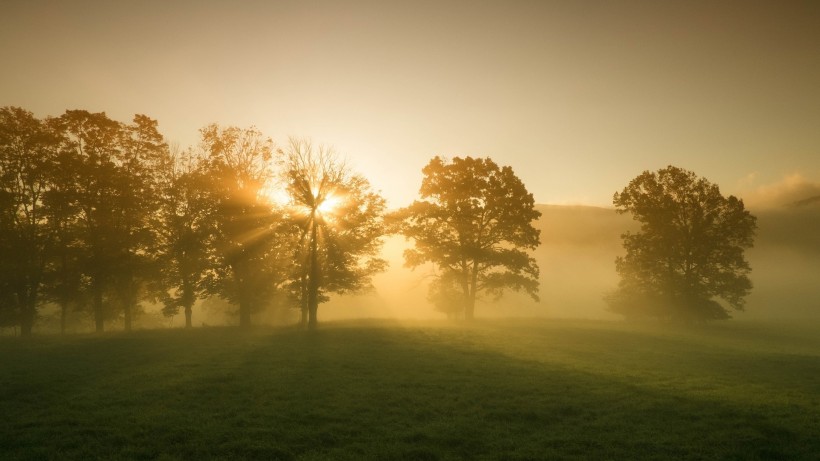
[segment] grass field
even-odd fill
[[[242,332],[228,327],[65,337],[0,340],[0,459],[159,459],[387,459],[410,460],[463,459],[703,459],[726,460],[820,459],[820,334],[814,327],[731,323],[696,330],[678,329],[664,331],[626,324],[587,321],[509,320],[473,324],[361,322],[323,324],[319,331],[307,332],[286,328]]]

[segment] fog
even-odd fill
[[[615,287],[618,280],[614,268],[614,259],[622,253],[620,235],[627,230],[637,230],[638,224],[628,215],[619,215],[613,209],[584,206],[538,205],[543,217],[535,224],[541,231],[541,246],[534,252],[540,268],[540,302],[534,302],[528,297],[508,291],[500,300],[484,299],[478,304],[476,315],[483,318],[514,317],[533,317],[603,319],[621,318],[608,312],[603,296]],[[758,217],[758,230],[755,246],[746,253],[752,268],[751,278],[754,286],[744,311],[732,311],[732,318],[754,320],[820,320],[820,201],[809,200],[801,205],[790,204],[749,210]],[[355,296],[337,296],[321,307],[321,319],[326,320],[357,318],[445,318],[426,300],[427,284],[434,271],[430,266],[412,271],[404,267],[401,253],[407,244],[402,237],[391,237],[385,244],[384,253],[390,264],[389,270],[374,279],[375,290],[370,294]]]
[[[758,215],[759,230],[756,246],[747,253],[753,270],[751,276],[754,288],[748,300],[747,310],[736,317],[776,319],[820,319],[820,201],[814,200],[802,205],[793,205],[761,211]]]
[[[541,231],[541,245],[534,253],[540,268],[540,302],[535,302],[527,296],[508,291],[500,300],[482,299],[477,303],[476,314],[479,318],[522,317],[571,318],[613,320],[621,318],[608,312],[602,297],[618,283],[613,260],[623,252],[619,235],[628,230],[637,230],[638,224],[628,215],[619,215],[613,209],[584,206],[538,205],[543,217],[535,224]],[[769,206],[750,211],[758,217],[758,229],[755,247],[747,252],[754,287],[743,312],[732,311],[733,318],[743,320],[820,321],[820,201],[809,200],[778,206]],[[320,321],[329,321],[368,318],[409,319],[444,319],[444,314],[437,312],[427,300],[428,283],[435,274],[433,266],[423,266],[413,270],[404,267],[402,252],[409,245],[402,236],[392,236],[385,239],[383,255],[389,262],[389,269],[373,278],[374,290],[356,295],[336,295],[318,309]],[[197,302],[193,313],[195,327],[237,324],[236,308],[217,298]],[[135,324],[142,328],[181,327],[184,323],[184,317],[164,318],[157,307],[148,305]],[[297,324],[299,310],[280,307],[255,314],[254,324]],[[58,330],[58,315],[45,308],[38,327],[40,331]],[[87,331],[92,324],[88,313],[73,313],[70,331]]]
[[[522,317],[573,318],[613,320],[621,318],[608,312],[602,297],[618,283],[613,260],[622,253],[620,235],[627,230],[637,230],[638,224],[628,215],[619,215],[613,209],[584,206],[538,205],[543,217],[535,224],[541,231],[541,246],[534,252],[540,268],[540,303],[526,296],[508,291],[497,301],[485,298],[478,303],[476,314],[478,318]],[[820,203],[810,202],[804,205],[787,205],[750,211],[758,217],[758,230],[755,247],[746,253],[753,270],[750,276],[754,285],[745,310],[731,312],[734,319],[792,321],[804,319],[820,320]],[[363,318],[425,319],[445,319],[426,299],[428,284],[436,272],[430,265],[412,270],[404,267],[402,253],[408,244],[403,237],[393,236],[386,239],[382,254],[390,263],[388,270],[374,277],[374,290],[365,294],[336,296],[320,307],[320,321],[329,321]],[[197,305],[194,312],[195,325],[216,325],[236,322],[232,307],[218,300],[208,300]],[[267,311],[256,316],[257,323],[297,323],[297,309]],[[167,325],[180,326],[182,319],[167,320]]]

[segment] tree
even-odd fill
[[[118,252],[116,264],[113,268],[114,291],[124,314],[124,327],[126,331],[131,331],[133,318],[142,298],[147,297],[146,285],[158,276],[156,263],[158,234],[153,219],[160,206],[161,171],[170,161],[169,149],[158,129],[158,122],[146,116],[137,114],[130,125],[121,125],[116,161],[119,185],[118,189],[114,227]]]
[[[119,191],[117,166],[115,162],[117,140],[120,134],[120,124],[110,119],[103,113],[92,113],[82,110],[68,110],[58,119],[64,138],[64,148],[74,159],[72,190],[77,206],[77,236],[81,250],[79,264],[85,283],[84,287],[90,294],[96,332],[104,332],[104,321],[112,317],[111,303],[106,303],[106,295],[112,284],[112,268],[116,260],[117,248],[114,229],[115,217],[118,213],[116,201]]]
[[[76,184],[78,175],[81,170],[79,160],[73,149],[60,148],[56,155],[50,177],[50,186],[44,196],[45,213],[47,217],[53,254],[50,260],[44,293],[48,300],[57,304],[60,309],[60,322],[62,335],[66,332],[68,317],[71,308],[79,309],[84,303],[81,297],[83,282],[83,274],[81,268],[84,248],[79,233],[79,207]],[[48,122],[63,147],[67,146],[60,128],[60,120],[49,117]]]
[[[381,237],[385,230],[383,220],[385,201],[380,195],[372,190],[370,184],[364,177],[352,173],[345,164],[339,161],[331,149],[320,148],[315,151],[309,141],[292,139],[285,161],[285,175],[286,189],[289,200],[290,220],[300,228],[300,243],[297,247],[294,282],[302,313],[302,324],[314,329],[318,322],[317,314],[319,304],[328,300],[328,293],[356,292],[369,288],[372,275],[385,269],[387,263],[377,256],[382,244]]]
[[[467,320],[474,317],[476,298],[483,292],[499,297],[506,288],[525,292],[537,301],[539,269],[535,261],[527,252],[536,248],[540,243],[538,230],[531,223],[540,217],[540,212],[535,210],[533,197],[509,166],[500,167],[489,158],[456,157],[449,163],[436,156],[422,171],[424,176],[420,190],[421,199],[396,213],[399,232],[415,242],[415,247],[405,251],[406,265],[414,268],[425,263],[433,263],[439,271],[439,279],[432,285],[431,298],[441,311],[462,313]],[[456,306],[446,307],[451,302],[459,302]]]
[[[251,314],[263,308],[277,286],[285,282],[285,271],[271,260],[280,261],[289,250],[284,239],[276,233],[278,219],[263,192],[273,176],[274,157],[277,153],[272,141],[255,128],[242,129],[234,127],[221,128],[213,124],[201,129],[202,140],[201,147],[206,158],[204,167],[211,210],[214,252],[204,284],[209,292],[239,305],[239,326],[248,328],[251,324]]]
[[[203,283],[209,260],[212,256],[213,230],[213,222],[210,218],[213,211],[208,200],[207,177],[203,169],[203,159],[190,150],[180,153],[175,153],[160,172],[162,186],[160,196],[160,209],[155,226],[158,231],[159,261],[161,276],[161,298],[164,304],[163,314],[169,317],[176,315],[182,307],[185,317],[185,327],[191,329],[193,306],[203,291]]]
[[[50,179],[57,150],[57,138],[47,124],[34,117],[32,113],[16,107],[2,107],[0,111],[0,288],[4,293],[0,302],[8,303],[4,317],[8,320],[15,319],[20,324],[22,336],[30,336],[35,322],[51,248],[47,214],[44,210],[44,198],[50,186]]]
[[[729,312],[723,303],[737,310],[743,310],[745,299],[752,287],[748,274],[751,269],[744,256],[744,250],[752,247],[757,219],[744,209],[743,201],[733,196],[724,197],[717,186],[687,170],[672,166],[654,172],[645,171],[630,182],[621,192],[614,195],[613,202],[618,213],[631,213],[641,224],[640,232],[626,232],[622,237],[626,255],[616,259],[616,270],[621,278],[617,290],[606,298],[612,311],[628,317],[646,316],[678,321],[700,321],[730,318]]]
[[[157,211],[157,198],[156,171],[167,158],[168,148],[157,129],[157,122],[143,115],[136,115],[132,125],[122,124],[107,117],[105,113],[92,113],[82,110],[69,110],[57,120],[63,135],[63,148],[73,160],[71,164],[75,168],[71,194],[76,201],[77,215],[77,237],[81,248],[80,267],[91,293],[96,331],[103,331],[105,320],[124,314],[125,329],[130,331],[133,314],[144,291],[144,285],[150,274],[154,235],[148,218]]]

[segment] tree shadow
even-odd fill
[[[775,356],[712,356],[698,351],[676,376],[670,365],[654,376],[639,362],[629,369],[630,360],[650,360],[636,351],[637,343],[669,352],[651,363],[679,354],[681,349],[616,332],[607,340],[596,339],[588,350],[621,341],[626,347],[601,356],[610,366],[593,367],[587,349],[579,348],[576,362],[561,340],[551,343],[565,354],[536,350],[542,344],[531,341],[528,355],[491,339],[478,329],[330,325],[309,334],[291,329],[262,330],[241,336],[233,329],[186,332],[165,332],[58,343],[14,351],[19,360],[11,362],[3,382],[3,443],[8,459],[79,459],[90,454],[115,459],[728,459],[809,459],[820,450],[817,392],[789,397],[777,394],[776,382],[807,379],[819,370],[817,357],[795,355],[777,365]],[[816,391],[816,379],[784,390],[785,394]],[[765,381],[765,386],[745,388],[744,379]],[[708,377],[691,382],[687,374],[700,370]],[[713,372],[731,362],[737,369],[720,374]],[[737,390],[737,398],[722,398]],[[696,389],[705,382],[711,389]]]

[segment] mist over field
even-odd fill
[[[476,315],[481,318],[531,317],[619,320],[620,316],[610,313],[602,297],[618,283],[613,260],[623,252],[620,236],[625,231],[639,229],[628,214],[620,215],[610,208],[585,206],[537,205],[543,216],[535,224],[541,232],[541,244],[534,254],[540,268],[540,302],[535,302],[526,296],[508,290],[499,300],[484,298],[478,302]],[[820,320],[820,224],[820,201],[810,201],[750,210],[758,217],[758,230],[755,245],[748,253],[754,287],[748,299],[745,311],[732,313],[735,320]],[[389,264],[388,270],[373,277],[374,290],[361,294],[336,295],[320,307],[323,321],[375,318],[418,320],[446,318],[427,300],[428,286],[436,270],[430,265],[411,270],[405,267],[402,253],[409,245],[402,236],[388,236],[381,252]],[[233,325],[237,323],[236,307],[215,297],[196,303],[193,317],[195,326]],[[148,305],[135,323],[142,328],[180,327],[185,322],[181,315],[169,319],[162,316],[158,307]],[[261,324],[293,324],[298,322],[299,310],[279,308],[256,314],[255,321]],[[46,308],[39,331],[56,331],[56,321]],[[75,331],[83,331],[89,326],[82,313],[75,313]]]
[[[609,311],[602,297],[618,283],[613,260],[623,253],[620,235],[627,231],[636,231],[639,226],[628,214],[620,215],[610,208],[582,206],[538,205],[543,217],[534,225],[541,230],[541,244],[534,254],[540,268],[540,302],[536,303],[527,297],[508,291],[500,300],[484,299],[477,308],[477,316],[486,318],[507,317],[531,317],[602,319],[620,319]],[[743,312],[733,312],[733,319],[760,320],[779,320],[820,319],[820,200],[750,210],[758,219],[758,230],[754,248],[747,252],[752,269],[751,277],[754,287]],[[337,297],[323,307],[324,319],[342,319],[360,317],[443,318],[426,299],[427,285],[432,268],[409,270],[403,267],[401,252],[405,245],[402,237],[392,237],[385,244],[385,255],[390,263],[389,269],[375,278],[375,292],[369,295]]]
[[[472,0],[416,1],[64,1],[10,0],[0,12],[0,290],[0,461],[265,460],[293,461],[820,460],[820,26],[820,1]]]

